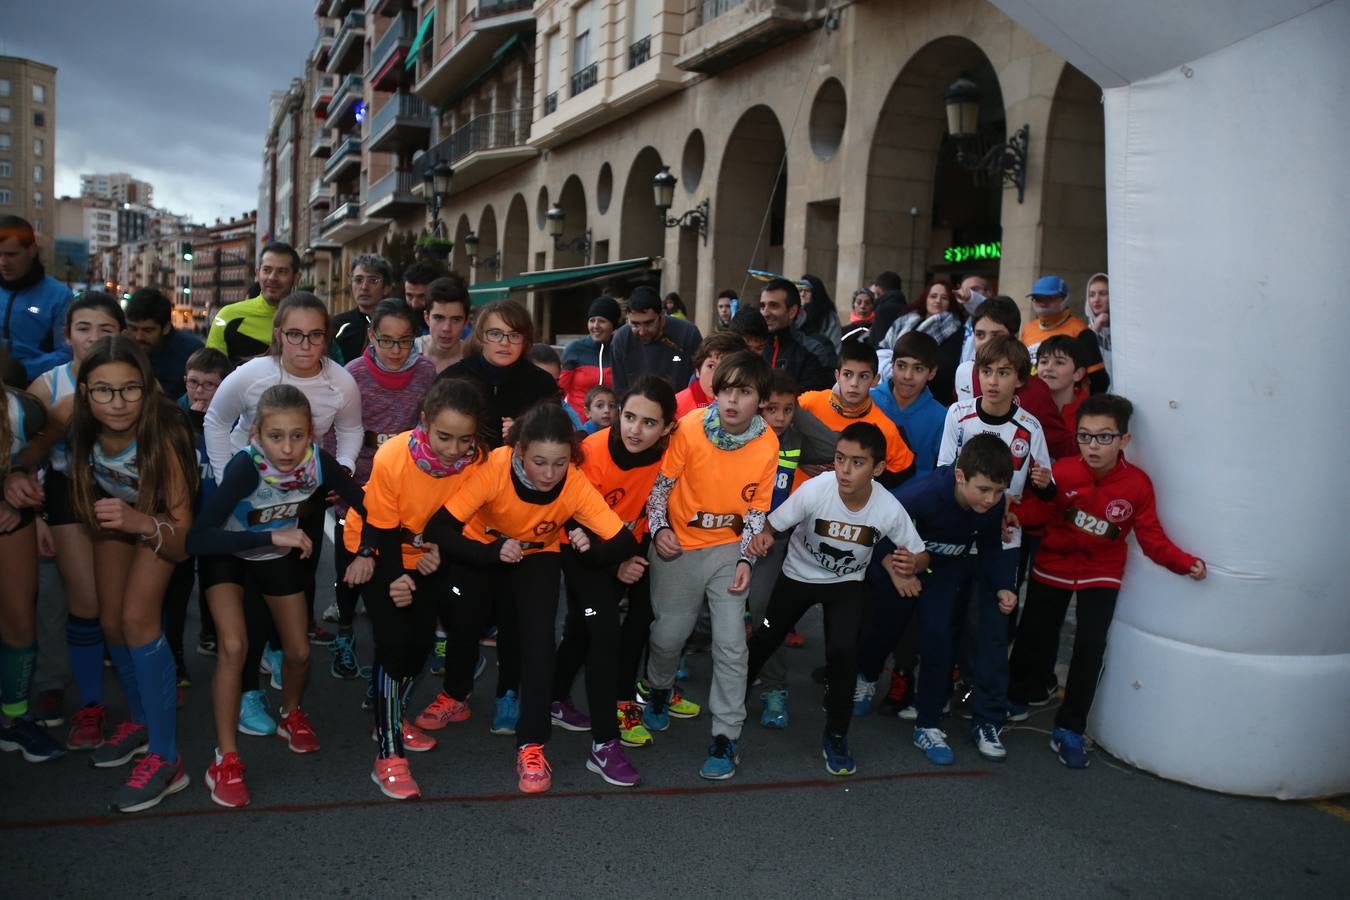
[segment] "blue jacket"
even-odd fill
[[[25,369],[29,383],[45,372],[72,360],[71,351],[64,335],[65,319],[72,296],[66,285],[47,275],[32,286],[13,290],[0,286],[0,343]]]
[[[1003,500],[985,513],[961,508],[955,496],[955,466],[943,466],[924,476],[910,479],[892,491],[912,519],[931,556],[929,572],[920,576],[922,580],[935,573],[947,574],[950,567],[978,571],[985,579],[990,590],[1015,589],[1019,550],[1002,548],[1002,521],[1007,500]]]
[[[173,327],[164,343],[149,354],[152,369],[166,396],[170,398],[181,398],[186,392],[185,378],[187,359],[197,350],[204,346],[204,342],[193,333]]]
[[[901,410],[888,386],[879,386],[871,389],[870,395],[874,403],[896,425],[915,457],[915,475],[921,475],[931,471],[935,468],[947,411],[926,386],[914,403]]]

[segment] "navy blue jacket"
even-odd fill
[[[64,335],[65,321],[72,294],[63,283],[51,277],[41,275],[39,267],[36,282],[23,287],[7,287],[0,284],[0,344],[23,366],[30,383],[43,373],[72,360],[71,351]]]
[[[955,497],[955,466],[937,467],[929,474],[903,482],[893,492],[912,519],[930,554],[930,569],[936,573],[945,567],[977,565],[991,590],[1014,590],[1019,553],[1017,549],[1004,550],[1002,546],[1002,523],[1006,500],[1002,500],[986,513],[961,508]]]
[[[186,391],[185,380],[186,361],[195,351],[205,346],[202,340],[189,332],[174,328],[169,333],[165,341],[149,354],[152,370],[166,396],[175,401],[184,396]]]

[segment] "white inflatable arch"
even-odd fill
[[[1146,0],[993,0],[1005,13],[1103,86],[1115,384],[1137,407],[1132,454],[1153,476],[1163,521],[1178,544],[1208,560],[1210,578],[1197,584],[1156,567],[1133,548],[1090,729],[1099,744],[1121,759],[1164,777],[1224,792],[1288,799],[1350,792],[1350,526],[1350,401],[1350,0],[1234,0],[1222,4]]]

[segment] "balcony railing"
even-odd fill
[[[388,173],[369,185],[366,192],[365,204],[368,209],[374,207],[392,196],[402,194],[412,202],[421,203],[412,193],[414,187],[419,181],[417,174],[410,170],[397,170]]]
[[[365,13],[358,10],[347,14],[336,34],[333,48],[330,53],[328,69],[332,72],[339,73],[350,72],[354,66],[348,64],[354,50],[359,61],[360,50],[365,34]]]
[[[322,175],[318,175],[312,180],[308,200],[309,206],[326,205],[331,201],[332,191],[331,185],[325,182]]]
[[[650,59],[651,41],[651,36],[648,35],[630,45],[628,52],[628,68],[633,69]]]
[[[361,139],[357,136],[349,136],[335,147],[334,151],[324,167],[324,177],[331,179],[336,172],[346,166],[353,158],[359,162],[361,147]]]
[[[338,122],[346,111],[348,104],[353,107],[362,100],[364,89],[363,79],[358,75],[353,74],[345,77],[335,91],[328,107],[328,118],[330,122]]]
[[[335,40],[336,30],[333,26],[320,26],[315,44],[311,53],[311,57],[317,66],[323,66]]]
[[[327,231],[349,219],[356,219],[360,213],[360,205],[355,199],[347,199],[337,205],[333,211],[322,220],[322,230]]]
[[[530,122],[528,109],[516,109],[481,115],[474,118],[451,134],[448,139],[451,165],[474,152],[496,148],[518,146],[524,144],[528,136]]]
[[[703,0],[700,6],[700,24],[706,23],[734,8],[743,4],[747,0]]]
[[[532,8],[533,0],[480,0],[476,13],[475,18],[480,19],[488,17]]]
[[[556,111],[558,103],[558,91],[555,90],[544,97],[544,116],[549,115]]]
[[[586,90],[596,85],[598,76],[598,62],[594,62],[572,74],[570,85],[570,96],[574,97]]]
[[[315,129],[313,135],[310,150],[310,155],[317,157],[330,155],[334,141],[334,135],[332,129],[319,127]]]
[[[412,94],[400,92],[376,112],[372,120],[370,134],[373,142],[399,118],[419,121],[425,120],[426,127],[430,127],[431,114],[430,107],[424,100]]]
[[[394,20],[372,49],[370,71],[372,76],[381,71],[390,58],[402,46],[404,54],[414,37],[415,19],[410,15],[405,13]]]

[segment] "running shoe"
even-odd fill
[[[221,806],[229,808],[239,808],[249,804],[250,798],[244,778],[246,767],[240,760],[236,752],[230,752],[208,766],[204,780],[212,801]]]
[[[66,750],[31,718],[25,715],[14,717],[8,727],[0,729],[0,751],[9,752],[19,752],[26,762],[37,763],[52,760],[65,755]]]
[[[1000,739],[1000,729],[989,723],[982,723],[973,727],[970,733],[972,741],[981,756],[992,761],[1005,761],[1008,752]]]
[[[576,709],[569,700],[553,701],[550,711],[553,723],[565,730],[575,732],[585,732],[591,730],[591,720],[588,715]]]
[[[337,603],[333,602],[328,605],[322,613],[320,618],[323,622],[332,623],[338,623],[340,620],[340,612]]]
[[[526,793],[539,793],[547,791],[551,785],[551,767],[544,755],[544,748],[542,744],[533,743],[524,745],[518,749],[517,768],[519,790]]]
[[[260,661],[260,671],[270,674],[270,684],[273,689],[279,691],[283,689],[283,677],[284,655],[281,649],[273,649],[269,646],[265,646]]]
[[[213,634],[200,634],[197,644],[197,653],[202,656],[215,657],[217,654],[217,637]]]
[[[681,655],[679,661],[675,678],[678,681],[685,681],[689,679],[690,675],[687,669],[684,655]]]
[[[912,705],[914,699],[912,678],[905,672],[898,672],[892,669],[888,692],[883,701],[884,705],[890,709],[901,710]]]
[[[700,705],[683,697],[677,688],[672,688],[667,699],[666,708],[668,715],[675,718],[688,719],[697,718],[701,712]],[[636,683],[635,692],[635,700],[641,705],[646,705],[652,693],[651,689],[640,680]]]
[[[190,675],[185,665],[180,660],[176,666],[176,686],[181,689],[188,688],[191,686],[191,682]]]
[[[333,642],[334,659],[330,666],[330,673],[332,677],[344,680],[354,680],[361,674],[361,669],[355,650],[355,644],[354,633],[338,633]]]
[[[774,729],[786,729],[789,720],[788,703],[789,696],[787,689],[772,689],[761,694],[763,708],[760,720],[761,726]]]
[[[929,762],[936,765],[951,765],[954,761],[954,754],[946,741],[946,733],[937,728],[929,728],[915,727],[913,734],[913,742],[915,747],[923,751]]]
[[[498,629],[494,626],[486,631],[479,639],[479,645],[485,647],[497,647],[497,641]]]
[[[792,629],[786,635],[783,642],[783,645],[790,648],[800,648],[806,646],[806,639],[798,630]]]
[[[67,749],[74,751],[87,751],[96,749],[104,743],[104,734],[103,725],[106,712],[104,705],[91,703],[79,708],[72,717],[73,724],[67,739]]]
[[[128,813],[139,812],[157,805],[165,796],[184,790],[191,783],[180,759],[171,763],[158,754],[147,754],[134,768],[128,781],[119,789],[111,803],[113,811]]]
[[[427,752],[437,747],[437,740],[405,719],[402,724],[402,731],[401,738],[404,750],[411,752]],[[372,729],[372,741],[379,742],[378,729]]]
[[[111,737],[93,752],[92,763],[95,767],[108,768],[121,766],[130,761],[134,756],[147,754],[149,749],[148,744],[148,730],[146,726],[127,720],[118,725]]]
[[[425,730],[439,730],[452,723],[466,721],[470,716],[470,709],[467,702],[454,699],[441,690],[426,708],[414,718],[414,724],[419,728]]]
[[[502,735],[515,735],[519,716],[519,700],[516,691],[510,689],[503,695],[496,698],[494,715],[490,728],[490,733]]]
[[[633,701],[624,701],[617,704],[617,715],[620,740],[626,747],[635,747],[650,746],[654,741],[648,729],[643,725],[640,707]]]
[[[312,753],[319,750],[319,743],[314,729],[303,711],[298,707],[283,716],[277,724],[276,733],[278,737],[286,741],[290,750],[298,754]]]
[[[1051,748],[1057,755],[1059,761],[1067,767],[1073,769],[1081,769],[1089,767],[1089,759],[1083,735],[1062,727],[1055,727],[1050,743]]]
[[[60,689],[51,689],[40,692],[36,698],[30,713],[32,719],[38,726],[50,728],[58,727],[64,724],[64,691]]]
[[[1010,701],[1007,706],[1007,721],[1017,723],[1023,722],[1029,719],[1030,713],[1028,707]]]
[[[737,742],[723,735],[715,735],[709,747],[708,756],[698,773],[701,777],[711,780],[724,780],[733,777],[739,762],[739,757],[737,751]]]
[[[606,783],[623,787],[635,786],[641,782],[641,776],[630,763],[621,745],[620,739],[612,739],[591,749],[586,765],[587,770],[599,775]]]
[[[870,711],[873,699],[876,692],[876,682],[866,680],[860,673],[856,680],[852,708],[852,716],[857,717],[866,716]]]
[[[307,634],[309,641],[312,645],[325,646],[330,646],[333,642],[335,635],[331,632],[325,629],[316,622],[311,622]]]
[[[848,746],[847,737],[843,735],[825,733],[822,742],[822,754],[825,761],[825,768],[829,774],[837,776],[846,776],[853,775],[856,771],[856,765]]]
[[[642,714],[642,722],[650,731],[664,731],[669,728],[670,718],[667,705],[670,694],[670,690],[650,689],[647,695],[647,701]]]
[[[237,729],[240,733],[253,736],[267,736],[277,733],[277,722],[267,711],[265,705],[265,694],[260,690],[244,692],[241,696],[240,708]]]
[[[438,637],[434,644],[433,653],[430,663],[429,672],[434,676],[441,676],[444,674],[446,665],[445,661],[446,655],[446,639],[443,637]],[[480,655],[480,660],[484,658]]]
[[[382,793],[395,800],[416,799],[420,797],[420,789],[411,775],[407,759],[400,756],[375,759],[370,779],[378,785]]]
[[[1027,706],[1038,707],[1045,706],[1055,702],[1059,699],[1059,686],[1057,680],[1052,683],[1045,686],[1043,690],[1025,698],[1025,702]]]

